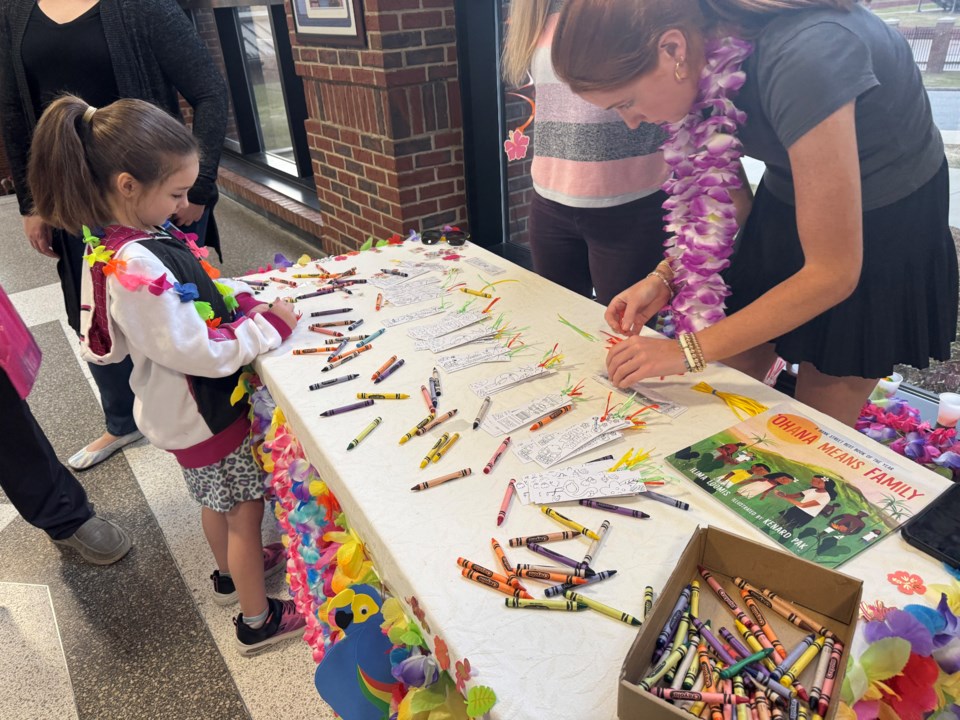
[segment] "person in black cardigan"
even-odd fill
[[[0,121],[3,139],[14,180],[26,236],[38,253],[57,258],[69,324],[79,333],[79,304],[83,240],[51,226],[35,215],[25,176],[32,134],[40,114],[54,98],[69,91],[100,107],[122,97],[149,100],[180,119],[178,92],[193,108],[193,131],[201,150],[200,174],[188,194],[189,207],[173,219],[185,232],[197,232],[200,241],[219,251],[219,238],[210,212],[218,197],[216,177],[226,126],[228,95],[223,79],[186,14],[174,0],[5,0],[0,6]],[[69,458],[68,464],[77,470],[91,467],[140,436],[132,417],[133,394],[129,387],[130,360],[111,366],[89,366],[100,391],[108,432]]]

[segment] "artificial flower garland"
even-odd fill
[[[737,229],[734,205],[730,190],[740,188],[739,161],[742,146],[735,135],[737,127],[745,122],[746,114],[735,106],[731,98],[744,84],[747,75],[740,68],[752,51],[752,44],[734,37],[707,41],[706,62],[699,81],[698,99],[683,120],[664,127],[671,135],[663,147],[664,159],[673,172],[661,188],[671,196],[662,205],[667,212],[665,229],[671,235],[665,243],[667,259],[674,274],[676,293],[671,303],[672,317],[663,325],[667,335],[700,330],[724,318],[724,300],[730,293],[719,273],[728,266]]]

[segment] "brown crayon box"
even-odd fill
[[[770,547],[743,539],[713,526],[696,532],[679,558],[675,569],[655,600],[652,610],[627,654],[621,671],[618,696],[618,717],[622,720],[655,720],[692,717],[680,707],[659,699],[635,685],[651,671],[656,640],[685,586],[695,579],[700,579],[699,618],[705,622],[710,619],[712,632],[718,636],[719,627],[726,627],[738,637],[733,616],[697,571],[697,565],[704,566],[753,621],[752,616],[731,578],[739,576],[757,587],[765,587],[798,606],[815,621],[832,631],[845,645],[825,720],[832,720],[837,713],[841,687],[860,608],[862,581]],[[808,633],[790,623],[772,610],[760,604],[761,611],[788,652]],[[800,676],[799,681],[809,691],[812,686],[818,655]]]

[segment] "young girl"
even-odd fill
[[[931,357],[948,360],[957,326],[958,259],[948,226],[949,188],[945,152],[916,63],[903,36],[852,0],[566,0],[558,22],[551,53],[558,76],[589,102],[618,111],[630,128],[643,123],[693,123],[693,130],[678,131],[666,156],[676,167],[679,191],[672,199],[685,221],[673,224],[685,242],[671,250],[671,269],[680,281],[671,288],[658,277],[642,280],[610,302],[605,318],[614,329],[634,335],[608,353],[608,373],[617,386],[627,387],[644,378],[702,368],[706,361],[721,360],[762,380],[777,356],[800,365],[796,398],[852,426],[875,383],[899,362],[923,369]],[[733,234],[705,252],[720,227],[728,231],[734,171],[723,158],[725,180],[708,169],[733,148],[738,137],[745,154],[766,162],[766,171],[727,269]],[[678,335],[679,342],[636,336],[643,323],[667,304],[676,291],[675,310],[705,305],[708,321]],[[750,197],[739,196],[732,203],[746,211]],[[704,149],[690,148],[694,131]],[[703,118],[701,107],[709,102],[711,117]]]
[[[264,482],[249,447],[249,424],[246,404],[230,405],[240,368],[287,338],[298,321],[287,304],[265,305],[256,301],[246,284],[229,281],[215,282],[218,273],[202,259],[204,251],[168,223],[170,217],[185,207],[199,168],[196,141],[181,123],[146,101],[123,99],[98,110],[72,95],[55,100],[42,116],[35,133],[28,173],[37,213],[48,223],[85,237],[87,265],[81,309],[81,338],[86,359],[103,364],[131,357],[134,367],[130,383],[136,397],[134,413],[138,426],[153,444],[173,453],[181,465],[190,493],[202,505],[202,525],[220,571],[215,574],[216,590],[224,594],[228,571],[243,610],[234,623],[242,655],[300,632],[305,624],[292,602],[266,597],[264,584],[265,556],[261,542]],[[277,558],[266,557],[266,564],[275,567]]]
[[[534,189],[530,212],[530,246],[535,272],[575,292],[607,305],[613,297],[655,269],[662,257],[665,238],[663,203],[667,197],[660,188],[668,171],[659,148],[666,136],[658,126],[643,122],[636,130],[627,129],[614,111],[600,110],[578,96],[556,77],[550,59],[550,47],[562,0],[525,0],[512,3],[503,54],[504,79],[518,87],[532,78],[536,99],[534,143],[531,173]]]

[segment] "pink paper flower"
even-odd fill
[[[525,158],[527,154],[530,138],[524,134],[521,130],[518,129],[511,132],[509,138],[504,143],[504,149],[507,155],[509,161],[513,161]]]
[[[896,571],[898,572],[888,574],[887,578],[890,583],[895,585],[901,593],[908,595],[914,594],[923,595],[926,591],[926,587],[923,580],[918,575],[912,574],[906,571]]]

